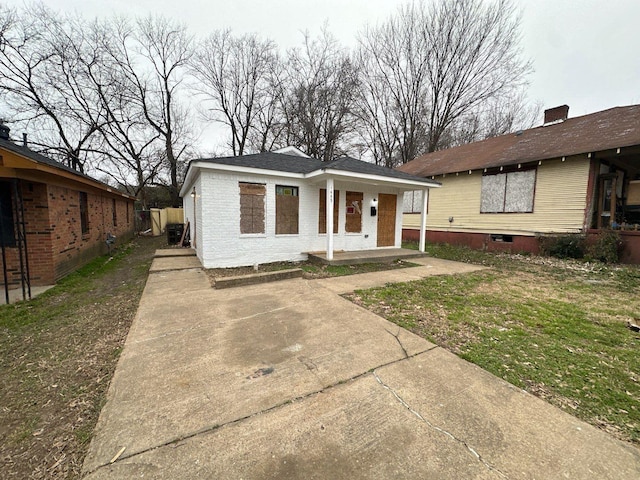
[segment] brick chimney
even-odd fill
[[[552,123],[558,123],[567,119],[568,117],[569,105],[563,105],[556,107],[544,110],[544,124],[546,125]]]

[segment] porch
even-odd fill
[[[333,259],[327,259],[326,251],[308,252],[308,259],[312,262],[329,265],[348,265],[368,263],[390,263],[396,260],[422,257],[426,254],[415,250],[402,248],[385,248],[381,249],[350,251],[333,251]]]

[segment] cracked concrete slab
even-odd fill
[[[335,289],[323,281],[296,279],[229,290],[213,290],[203,269],[190,267],[190,257],[183,257],[181,268],[151,272],[115,373],[83,468],[87,479],[174,478],[350,478],[557,478],[567,474],[571,478],[636,479],[640,474],[640,456],[638,450],[613,438],[333,293]],[[373,281],[352,276],[352,287]]]
[[[429,276],[440,275],[448,275],[460,273],[468,273],[482,270],[487,268],[481,266],[427,257],[418,257],[407,260],[422,266],[398,269],[347,276],[320,279],[315,282],[334,293],[341,294],[352,292],[359,289],[364,289],[382,286],[389,283],[407,282],[421,279]]]
[[[196,256],[183,255],[181,256],[173,256],[155,257],[149,271],[151,273],[163,271],[197,268],[202,268],[200,261]]]
[[[339,385],[330,390],[248,419],[221,427],[192,438],[161,447],[99,470],[88,478],[95,480],[118,478],[194,478],[291,479],[377,479],[406,478],[471,479],[500,479],[498,475],[487,468],[457,442],[416,421],[408,410],[392,399],[391,395],[377,383],[370,373],[356,380]]]
[[[203,271],[193,269],[150,275],[140,306],[112,382],[91,449],[85,461],[85,470],[91,471],[108,462],[122,447],[126,447],[125,457],[265,410],[359,376],[374,368],[432,348],[432,344],[395,326],[338,296],[327,299],[330,294],[309,281],[298,279],[237,289],[217,290],[209,288]],[[169,290],[179,284],[192,286],[173,295]],[[406,343],[408,351],[399,347],[399,341]]]
[[[503,474],[507,478],[637,478],[640,474],[640,452],[635,447],[615,439],[540,399],[499,379],[476,366],[465,361],[445,350],[438,348],[427,353],[375,370],[380,382],[389,388],[400,401],[435,428],[463,443],[478,454],[481,460]]]

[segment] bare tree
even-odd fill
[[[46,154],[60,158],[72,168],[83,171],[87,157],[96,151],[97,133],[100,126],[101,110],[93,89],[88,86],[90,82],[86,67],[102,62],[103,51],[87,40],[81,19],[74,17],[60,17],[41,4],[35,4],[19,12],[12,12],[13,21],[2,30],[0,41],[0,88],[3,92],[13,121],[25,125],[31,125],[33,144]]]
[[[102,61],[89,64],[85,66],[90,83],[87,87],[93,89],[96,99],[100,106],[101,118],[98,130],[101,138],[100,153],[91,166],[112,184],[135,195],[146,207],[145,188],[156,180],[163,166],[161,158],[157,153],[159,134],[148,122],[139,102],[133,101],[137,96],[137,85],[120,66],[121,54],[117,40],[123,23],[117,19],[110,21],[96,21],[83,25],[89,41],[103,51]]]
[[[368,73],[362,77],[361,118],[365,126],[364,140],[378,162],[389,164],[404,163],[423,153],[441,148],[443,136],[458,121],[473,112],[482,111],[481,106],[496,99],[508,97],[521,87],[530,69],[530,63],[522,60],[519,45],[519,31],[520,19],[511,0],[499,0],[489,3],[478,0],[444,0],[439,2],[410,4],[401,8],[398,13],[378,27],[365,30],[360,37],[359,60]]]
[[[411,160],[424,150],[426,106],[428,87],[427,69],[429,50],[421,31],[424,26],[413,19],[415,6],[408,6],[400,9],[398,14],[376,28],[368,28],[360,35],[358,55],[361,85],[358,111],[360,120],[363,124],[362,135],[376,162],[391,167]]]
[[[532,128],[538,122],[542,108],[539,103],[529,104],[524,91],[514,91],[512,95],[494,98],[480,105],[478,109],[469,113],[458,119],[449,127],[441,137],[439,148],[448,148],[506,134],[510,132]]]
[[[428,151],[436,150],[442,135],[453,122],[487,100],[511,94],[514,89],[522,86],[525,76],[530,70],[530,63],[521,61],[519,43],[520,37],[519,33],[520,19],[511,0],[499,0],[489,4],[476,0],[447,0],[420,12],[429,27],[423,31],[430,49],[428,73],[430,81]]]
[[[180,102],[180,93],[187,65],[192,55],[193,39],[188,35],[185,27],[161,17],[148,17],[144,19],[139,19],[133,28],[126,20],[120,20],[115,31],[117,38],[111,53],[112,57],[133,87],[129,101],[142,112],[144,118],[158,136],[163,146],[160,160],[165,167],[167,174],[167,185],[173,206],[178,206],[180,202],[179,193],[181,158],[189,144],[189,125],[187,112]]]
[[[270,128],[269,118],[273,115],[275,104],[272,79],[278,60],[275,44],[269,40],[261,40],[255,34],[236,37],[228,30],[214,32],[200,44],[190,64],[196,80],[195,89],[201,93],[207,101],[204,106],[209,110],[203,112],[205,117],[211,119],[211,111],[214,119],[228,126],[230,131],[229,147],[233,155],[243,155],[252,129],[258,128],[259,121]],[[263,144],[261,149],[267,145]]]
[[[281,84],[280,103],[285,127],[281,141],[299,147],[309,155],[327,161],[347,151],[347,139],[355,127],[353,112],[356,98],[357,78],[357,69],[347,52],[343,50],[325,28],[319,38],[312,40],[309,34],[305,34],[303,47],[289,50],[283,78]]]

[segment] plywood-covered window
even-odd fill
[[[299,191],[298,187],[286,186],[276,186],[276,234],[298,234],[299,214]]]
[[[536,174],[536,169],[517,171],[505,173],[490,174],[482,176],[481,203],[481,213],[533,213]]]
[[[88,234],[89,232],[89,223],[88,200],[88,196],[86,192],[79,192],[80,219],[81,225],[81,231],[83,235]]]
[[[326,221],[326,189],[320,189],[319,198],[319,223],[318,230],[320,234],[327,234]],[[333,233],[336,234],[338,233],[339,199],[339,191],[334,189],[334,200],[333,223]]]
[[[240,196],[240,234],[265,234],[265,202],[266,186],[262,184],[239,182]]]
[[[363,192],[354,192],[346,191],[346,215],[345,232],[350,233],[361,233],[362,229],[362,218],[363,196]]]
[[[422,202],[423,190],[417,190],[415,191],[405,192],[403,198],[403,213],[421,213],[422,207]]]

